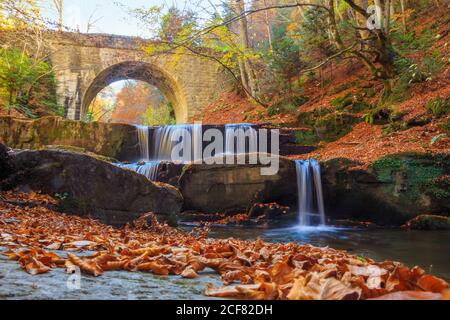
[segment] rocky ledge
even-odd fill
[[[175,187],[160,183],[152,183],[143,176],[128,170],[123,170],[107,162],[82,154],[51,150],[23,151],[15,152],[5,155],[5,149],[2,145],[0,153],[0,165],[10,168],[8,174],[1,177],[0,186],[3,190],[33,191],[45,193],[59,198],[63,211],[81,213],[99,220],[104,223],[116,225],[121,225],[132,221],[144,213],[152,212],[166,216],[178,214],[181,209],[183,201],[180,193]]]

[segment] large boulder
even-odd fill
[[[82,154],[50,150],[41,150],[37,151],[19,151],[10,156],[17,171],[8,177],[7,184],[12,188],[19,191],[39,191],[59,198],[65,210],[80,214],[88,215],[108,224],[119,225],[132,221],[143,213],[152,212],[166,216],[179,213],[183,202],[181,194],[175,187],[164,184],[156,184],[151,182],[143,176],[128,170],[121,169],[109,163]]]
[[[4,145],[0,143],[0,182],[4,179],[6,178],[14,171],[14,167],[10,156],[8,153],[8,148]]]
[[[0,141],[14,149],[46,149],[50,146],[68,146],[82,149],[85,151],[112,158],[125,161],[131,161],[136,160],[139,156],[139,150],[137,130],[134,126],[123,124],[95,123],[87,123],[79,121],[74,121],[57,117],[45,117],[34,120],[21,119],[5,116],[0,116]]]
[[[179,180],[179,188],[184,197],[186,210],[197,210],[204,213],[233,213],[246,212],[256,203],[267,203],[276,202],[283,205],[291,205],[296,203],[297,199],[297,192],[295,163],[286,158],[280,157],[280,165],[278,173],[274,175],[262,175],[261,170],[264,166],[259,164],[255,165],[208,165],[204,164],[200,165],[195,164],[186,166]]]
[[[433,231],[436,230],[450,230],[450,218],[441,216],[431,215],[421,215],[407,222],[403,227],[404,229],[419,230]]]
[[[368,166],[346,159],[333,159],[322,163],[322,175],[325,203],[328,212],[335,218],[343,219],[347,218],[372,221],[382,225],[400,225],[424,212],[441,215],[448,215],[450,211],[450,155],[446,154],[435,155],[414,153],[389,155],[374,162]]]

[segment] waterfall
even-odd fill
[[[325,213],[322,190],[321,174],[320,163],[316,160],[300,160],[296,161],[298,196],[298,209],[300,226],[325,225]]]
[[[152,181],[156,181],[158,177],[158,173],[159,167],[161,163],[160,161],[151,161],[147,162],[143,162],[130,164],[118,164],[119,167],[131,170],[136,172],[145,176],[150,180]]]
[[[149,146],[149,128],[145,126],[136,126],[138,134],[138,138],[140,150],[141,160],[145,161],[149,161],[150,159]]]
[[[153,161],[160,160],[172,161],[172,155],[173,147],[182,140],[184,145],[184,150],[188,150],[190,146],[191,155],[184,155],[184,162],[188,162],[201,160],[202,156],[202,125],[198,124],[191,125],[178,125],[166,126],[155,128],[153,149],[151,157]],[[172,141],[173,137],[177,137],[181,140],[176,141]]]
[[[250,124],[226,124],[225,127],[225,154],[234,154],[241,153],[258,152],[258,133],[256,129]],[[238,141],[246,141],[244,145],[238,150],[239,146]],[[242,150],[244,152],[238,152]]]
[[[174,147],[183,141],[184,151],[182,163],[189,163],[202,161],[203,149],[203,128],[201,124],[188,124],[184,125],[173,125],[151,128],[144,126],[136,126],[138,135],[140,154],[140,162],[131,164],[121,164],[120,167],[132,170],[144,175],[149,179],[153,181],[157,181],[159,168],[162,161],[173,161],[172,154]],[[229,124],[225,126],[225,154],[233,154],[254,152],[258,152],[258,131],[250,124]],[[152,141],[150,141],[150,132],[152,132]],[[173,141],[175,137],[177,141]]]

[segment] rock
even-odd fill
[[[183,200],[178,190],[172,186],[160,183],[152,183],[143,176],[128,170],[121,169],[109,163],[81,154],[50,150],[41,150],[39,151],[21,151],[12,155],[12,161],[17,171],[8,177],[8,182],[11,187],[20,191],[41,191],[47,194],[60,198],[62,207],[67,211],[90,216],[108,224],[119,225],[132,221],[143,213],[151,212],[167,216],[180,213]]]
[[[450,230],[450,218],[448,217],[432,215],[421,215],[407,222],[402,228],[408,229],[415,230]]]
[[[8,148],[4,145],[0,143],[0,182],[4,179],[8,177],[14,170],[14,167],[9,154],[8,153]]]
[[[180,190],[185,200],[185,210],[196,210],[205,213],[224,213],[231,214],[235,213],[246,212],[256,203],[261,202],[266,203],[275,202],[285,205],[295,204],[297,200],[297,191],[295,163],[286,158],[280,157],[280,167],[278,173],[274,175],[265,176],[261,175],[261,171],[262,165],[189,165],[185,167],[179,181]]]
[[[5,116],[0,116],[0,140],[13,149],[47,149],[47,146],[55,146],[71,148],[77,148],[100,155],[124,161],[128,160],[131,161],[136,160],[139,156],[138,135],[135,127],[131,125],[121,124],[97,123],[87,123],[79,121],[74,121],[56,117],[45,117],[34,120],[21,119]]]
[[[436,155],[408,153],[404,154],[390,155],[374,162],[365,170],[360,163],[345,159],[332,159],[322,163],[322,175],[325,203],[328,214],[335,219],[347,219],[366,220],[382,225],[400,225],[424,212],[435,214],[447,215],[450,210],[450,182],[448,177],[450,172],[450,155],[444,154]]]
[[[253,205],[248,214],[250,218],[258,218],[262,217],[270,220],[279,219],[288,214],[290,210],[290,208],[286,206],[282,206],[276,203],[270,203],[266,204],[260,203],[256,203],[258,204]]]

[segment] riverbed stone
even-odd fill
[[[131,161],[136,160],[139,156],[139,148],[137,132],[135,126],[124,124],[102,123],[95,122],[89,123],[78,121],[74,121],[57,117],[45,117],[34,120],[22,119],[6,116],[0,116],[0,141],[14,149],[45,149],[49,146],[54,146],[78,148],[89,152],[123,161]]]
[[[441,216],[433,215],[421,215],[409,221],[403,226],[405,229],[418,230],[425,230],[429,231],[438,230],[450,230],[450,218]]]
[[[184,197],[186,210],[197,210],[204,213],[238,213],[247,212],[254,204],[259,202],[264,203],[276,202],[282,205],[290,205],[297,202],[297,189],[295,171],[295,163],[284,157],[280,157],[280,165],[278,173],[266,176],[261,174],[261,170],[264,166],[260,164],[234,165],[217,165],[195,164],[186,166],[179,180],[179,184],[180,190]]]
[[[0,182],[4,179],[14,171],[14,167],[10,156],[8,153],[8,148],[4,145],[0,143]]]
[[[62,210],[96,218],[106,224],[120,225],[130,222],[145,213],[152,212],[160,215],[169,216],[180,212],[183,200],[181,194],[175,187],[161,183],[153,183],[143,176],[133,172],[119,168],[107,162],[82,154],[51,150],[42,150],[32,151],[26,150],[13,153],[11,157],[16,171],[7,178],[6,184],[16,191],[40,191],[60,199]]]

